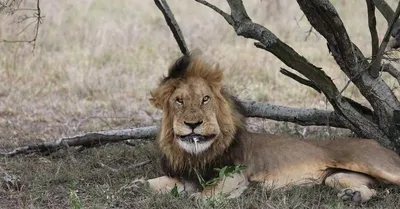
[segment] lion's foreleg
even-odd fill
[[[176,185],[177,190],[179,193],[183,191],[191,192],[195,192],[197,187],[193,184],[189,182],[181,182],[179,179],[166,176],[162,176],[157,178],[147,180],[147,183],[151,190],[162,193],[169,193]]]
[[[206,187],[201,193],[202,198],[203,197],[209,197],[209,196],[221,194],[225,196],[229,199],[230,198],[235,198],[240,196],[247,188],[249,183],[247,179],[243,174],[237,173],[238,174],[234,174],[231,176],[227,176],[223,181],[219,182],[215,185],[210,187]]]

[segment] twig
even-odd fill
[[[97,165],[99,165],[101,167],[111,171],[111,172],[118,173],[119,171],[120,170],[111,167],[100,162],[98,162]]]
[[[212,9],[216,12],[220,14],[230,25],[233,25],[234,23],[234,21],[232,17],[228,14],[223,11],[217,7],[211,4],[204,0],[195,0],[195,1],[200,3]]]
[[[372,54],[373,59],[375,58],[379,50],[379,42],[378,35],[376,27],[375,7],[373,0],[366,0],[367,6],[368,20],[368,24],[371,36]]]
[[[189,52],[184,37],[178,24],[174,17],[174,16],[169,7],[166,1],[167,0],[154,0],[154,1],[156,5],[163,14],[166,21],[171,30],[176,41],[183,55],[184,54],[188,54]]]
[[[389,41],[390,36],[394,26],[400,15],[400,0],[394,14],[390,22],[388,29],[387,29],[383,39],[379,48],[379,50],[375,58],[372,62],[372,66],[370,68],[370,74],[373,78],[377,78],[379,75],[379,73],[381,66],[382,57]]]
[[[126,143],[125,144],[129,146],[135,147],[137,145],[129,140],[128,140],[124,142]]]
[[[306,32],[306,36],[304,40],[305,41],[307,41],[311,34],[314,34],[318,39],[318,35],[314,32],[312,25],[309,30]]]
[[[369,63],[367,67],[364,69],[363,69],[353,76],[349,78],[349,79],[345,85],[340,91],[338,97],[342,97],[343,92],[345,91],[350,84],[361,77],[364,73],[368,71],[369,68],[370,70],[370,68],[372,64],[373,63]],[[367,62],[366,58],[365,60],[360,61],[362,62]]]
[[[138,168],[146,165],[152,162],[150,161],[152,160],[148,160],[138,163],[135,164],[131,166],[128,166],[128,170],[135,168]]]
[[[321,93],[321,91],[315,84],[310,81],[306,79],[302,78],[299,76],[283,68],[281,68],[280,73],[289,77],[293,79],[302,84],[314,89],[315,90],[319,93]]]
[[[36,23],[34,30],[34,35],[32,39],[28,40],[2,40],[2,42],[7,43],[27,43],[32,44],[32,52],[34,52],[36,46],[36,42],[38,37],[39,31],[39,27],[42,22],[44,16],[41,15],[40,0],[36,0],[36,8],[34,9],[12,9],[11,7],[4,4],[0,4],[0,9],[1,7],[5,8],[6,7],[11,8],[11,13],[18,10],[29,10],[36,11],[32,17],[26,17],[19,21],[19,23],[23,22],[28,19],[32,18],[36,18],[36,20],[30,23],[21,30],[17,35],[18,35],[23,32],[33,24]],[[1,8],[0,10],[1,12]]]
[[[114,173],[121,173],[125,171],[134,169],[145,166],[146,165],[152,162],[150,161],[152,160],[145,160],[147,161],[140,162],[124,168],[122,169],[116,169],[109,166],[100,162],[99,162],[96,164],[103,168],[104,168]]]

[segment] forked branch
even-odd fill
[[[373,0],[373,1],[375,5],[384,17],[389,25],[391,21],[393,16],[394,16],[394,12],[392,8],[384,1],[386,0]],[[397,19],[392,31],[391,32],[392,37],[396,38],[396,37],[400,38],[400,19]],[[400,43],[400,40],[399,41]]]
[[[355,109],[351,105],[348,101],[341,96],[337,88],[330,77],[326,75],[324,71],[315,66],[278,38],[270,31],[266,28],[252,21],[248,15],[241,0],[227,0],[231,11],[230,18],[224,17],[226,19],[232,19],[232,23],[228,21],[238,35],[256,40],[255,46],[270,52],[273,54],[288,66],[302,74],[318,88],[323,92],[334,108],[336,113],[341,116],[340,119],[346,126],[358,134],[358,135],[379,140],[384,146],[393,147],[387,136],[378,126],[375,122],[366,118]],[[338,37],[333,37],[334,45],[330,41],[332,50],[336,51],[336,53],[340,58],[342,66],[347,69],[347,74],[354,69],[356,71],[349,74],[356,75],[360,70],[358,67],[359,63],[356,55],[360,55],[358,50],[353,50],[353,45],[348,36],[346,31],[338,18],[337,14],[332,5],[326,0],[317,1],[303,0],[298,0],[301,7],[307,7],[305,10],[310,12],[319,9],[320,14],[312,16],[313,19],[323,19],[324,23],[319,20],[310,20],[315,29],[315,24],[329,30],[334,30],[332,34],[327,31],[322,35],[331,36],[334,34]],[[209,3],[206,4],[204,0],[196,0],[216,11],[215,6],[211,7]],[[328,8],[321,9],[319,4],[323,4]],[[327,17],[335,19],[326,21]],[[339,24],[332,23],[339,20]],[[341,41],[339,44],[337,39]]]
[[[34,25],[34,34],[32,39],[28,40],[2,40],[2,42],[7,43],[27,43],[32,44],[32,52],[34,52],[36,46],[36,42],[38,37],[40,24],[42,23],[44,16],[42,16],[40,5],[40,0],[36,0],[36,8],[34,9],[18,9],[19,5],[22,1],[17,4],[15,2],[17,1],[13,0],[11,1],[7,1],[7,3],[4,3],[0,2],[0,12],[3,10],[7,9],[10,14],[14,14],[16,11],[27,10],[32,11],[30,10],[35,11],[32,17],[22,17],[22,19],[18,23],[22,23],[27,21],[25,20],[34,19],[34,21],[27,24],[17,35],[21,34],[33,25]]]
[[[327,0],[296,0],[312,26],[327,40],[327,44],[330,51],[335,60],[342,70],[355,85],[359,89],[361,94],[368,100],[374,110],[377,127],[386,139],[382,141],[390,142],[389,137],[400,147],[400,140],[396,140],[400,134],[399,130],[394,126],[392,118],[394,110],[399,109],[400,104],[388,85],[384,81],[381,77],[373,78],[368,72],[370,65],[366,58],[360,50],[350,39],[342,21],[333,5]],[[354,124],[366,133],[370,132],[368,128],[362,128],[363,124]],[[353,116],[349,115],[348,119]]]
[[[382,58],[386,48],[389,41],[390,36],[396,23],[400,15],[400,0],[399,2],[395,12],[390,21],[389,25],[383,38],[377,54],[375,57],[373,56],[372,64],[370,69],[370,73],[373,78],[377,78],[379,75],[379,71],[381,70],[381,66]]]

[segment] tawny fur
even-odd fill
[[[222,88],[222,83],[223,74],[221,69],[202,60],[200,56],[186,55],[181,58],[170,67],[169,75],[163,79],[158,87],[152,91],[150,100],[153,105],[163,111],[163,118],[157,142],[158,147],[163,157],[162,161],[165,174],[170,178],[177,179],[182,178],[196,183],[196,176],[192,173],[195,169],[207,180],[217,173],[212,169],[229,165],[243,165],[248,166],[242,173],[247,181],[260,182],[270,187],[277,188],[297,184],[318,184],[327,183],[327,185],[343,189],[348,185],[355,189],[360,188],[369,188],[378,182],[400,185],[400,158],[396,153],[381,146],[375,140],[347,138],[332,140],[303,140],[269,134],[250,133],[245,128],[244,116],[239,102]],[[215,136],[210,147],[204,151],[197,154],[189,153],[178,144],[180,136],[189,134],[191,132],[207,136]],[[194,129],[189,128],[186,123],[194,123],[199,122],[199,126]],[[368,193],[363,190],[363,194],[372,194],[361,200],[365,201],[372,196],[373,192]],[[331,182],[337,180],[337,185]]]

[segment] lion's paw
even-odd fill
[[[367,201],[376,195],[376,191],[373,189],[368,188],[368,187],[363,185],[363,186],[356,188],[349,188],[343,189],[339,192],[337,196],[342,200],[346,202],[351,202],[358,205]]]
[[[148,187],[148,185],[147,181],[143,178],[138,178],[140,179],[136,179],[129,183],[129,185],[127,187],[131,189],[134,192],[139,192],[143,191],[144,188]]]
[[[345,189],[341,190],[338,194],[338,197],[343,201],[349,201],[353,202],[357,204],[360,204],[361,202],[361,193],[358,191],[352,191],[354,190],[347,188],[349,189]]]

